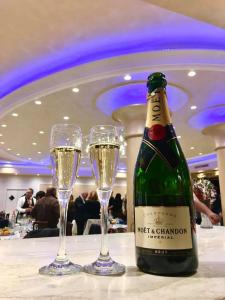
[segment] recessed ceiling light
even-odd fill
[[[177,135],[177,139],[181,139],[181,138],[180,134],[178,137]]]
[[[2,124],[2,125],[0,126],[4,128],[8,126],[6,124]]]
[[[33,142],[32,145],[35,146],[38,144],[35,142]]]
[[[190,146],[190,150],[194,150],[196,148],[192,146],[191,148]]]
[[[3,141],[1,141],[0,144],[2,144],[2,145],[6,143]]]
[[[194,105],[189,108],[192,110],[194,110],[198,108],[196,107],[198,106]]]
[[[18,117],[18,114],[16,113],[12,113],[13,118],[14,117]]]
[[[85,161],[83,161],[82,164],[85,164]]]
[[[42,131],[39,131],[40,134],[44,134],[46,132]]]
[[[30,158],[29,156],[28,160],[32,160],[31,156]]]
[[[100,129],[103,130],[106,128],[104,126],[100,126]]]
[[[124,77],[124,80],[128,81],[132,79],[132,78],[130,74],[126,74]]]
[[[187,75],[190,77],[194,77],[196,74],[197,73],[193,70],[189,71]]]
[[[42,101],[38,100],[36,100],[35,103],[37,105],[41,105],[42,103]]]
[[[63,119],[65,120],[69,120],[69,117],[68,116],[64,116]]]
[[[4,136],[2,135],[4,134],[0,134],[0,137]]]
[[[41,154],[43,153],[39,151],[36,153]]]
[[[200,152],[199,151],[199,155],[202,155],[204,153]]]
[[[71,90],[75,93],[78,93],[79,92],[79,88],[76,87]]]
[[[40,174],[37,174],[37,176],[40,176]]]
[[[11,148],[7,148],[7,151],[11,151],[12,149]]]
[[[18,156],[20,156],[20,153],[15,154]]]

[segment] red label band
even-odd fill
[[[166,136],[166,128],[163,126],[159,124],[155,124],[157,125],[154,125],[150,128],[148,132],[148,136],[150,140],[154,140],[156,141],[164,139]]]

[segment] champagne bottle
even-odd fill
[[[147,101],[147,114],[146,125],[136,164],[134,178],[135,225],[135,232],[136,254],[137,265],[142,271],[153,274],[174,276],[177,275],[188,275],[196,272],[198,264],[196,239],[195,234],[194,210],[192,189],[190,177],[187,164],[173,126],[171,120],[167,102],[166,89],[167,82],[163,73],[154,73],[148,77],[147,88],[148,88]]]

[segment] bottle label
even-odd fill
[[[179,206],[173,207],[157,206],[159,207],[151,206],[139,206],[135,208],[135,232],[136,246],[144,248],[152,249],[161,250],[179,250],[192,249],[193,245],[192,245],[191,222],[189,208],[188,206]]]
[[[152,93],[148,94],[147,99],[147,111],[148,111],[147,115],[146,126],[142,143],[148,148],[142,146],[142,151],[141,158],[142,164],[141,166],[144,171],[148,168],[151,162],[154,158],[156,154],[157,155],[164,160],[169,168],[174,168],[178,165],[179,161],[176,155],[169,145],[169,140],[177,138],[173,127],[171,123],[170,115],[167,103],[167,98],[165,90],[162,88],[156,88]]]
[[[172,125],[171,124],[164,127],[163,127],[158,130],[157,137],[161,137],[164,136],[164,138],[159,140],[155,138],[154,140],[150,139],[156,134],[149,128],[145,128],[144,133],[144,135],[142,143],[143,144],[148,147],[141,147],[140,158],[139,160],[140,166],[145,172],[149,167],[155,156],[158,155],[161,159],[165,161],[166,165],[170,168],[176,168],[179,163],[179,159],[171,148],[168,142],[172,139],[176,138],[176,136]],[[156,126],[158,125],[153,125]]]
[[[154,128],[155,125],[159,125],[164,128],[167,124],[171,124],[170,112],[169,111],[167,102],[167,98],[165,90],[162,88],[157,88],[151,93],[147,95],[147,109],[148,113],[147,114],[146,127],[152,128],[152,130],[155,129],[157,131],[156,127]]]

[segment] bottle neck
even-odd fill
[[[171,121],[170,114],[167,102],[167,98],[166,91],[165,89],[160,87],[156,89],[152,92],[147,94],[147,110],[146,127],[151,128],[155,125],[160,125],[164,127],[169,124],[171,124]]]

